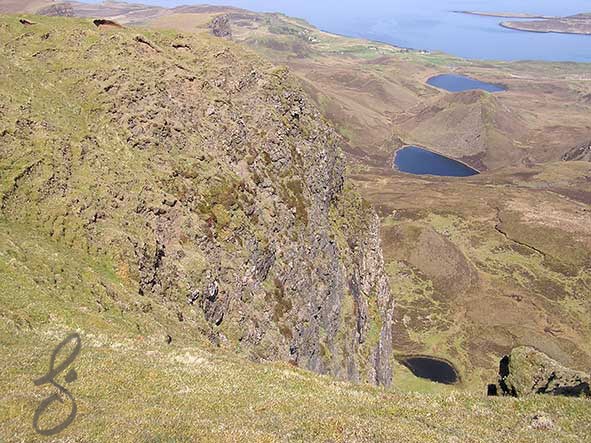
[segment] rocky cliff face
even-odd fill
[[[97,30],[90,22],[48,18],[25,30],[15,19],[5,18],[0,23],[3,62],[0,73],[6,80],[0,90],[0,118],[1,218],[51,238],[62,246],[108,262],[118,285],[135,291],[147,313],[155,303],[216,344],[244,352],[256,359],[283,359],[312,370],[354,380],[389,384],[393,302],[384,272],[376,214],[353,191],[344,176],[344,162],[339,147],[340,139],[283,68],[272,67],[233,45],[213,37]]]

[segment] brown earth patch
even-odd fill
[[[433,282],[435,288],[445,294],[447,299],[470,291],[478,285],[478,275],[474,267],[456,245],[430,227],[423,226],[410,223],[405,224],[391,228],[385,227],[383,234],[386,239],[385,244],[396,245],[395,250],[385,248],[386,258],[394,256],[398,259],[405,260],[420,271],[427,278]]]
[[[571,199],[576,200],[587,205],[591,205],[591,191],[576,189],[555,189],[555,193],[556,192],[565,196]]]

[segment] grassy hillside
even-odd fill
[[[539,347],[564,363],[587,371],[591,364],[590,333],[591,269],[589,165],[584,163],[559,164],[560,154],[573,146],[568,140],[587,140],[589,104],[588,65],[568,63],[501,63],[464,60],[444,54],[424,54],[387,45],[323,33],[303,22],[280,15],[229,15],[234,39],[245,43],[272,60],[286,62],[301,79],[309,93],[349,142],[347,157],[362,195],[374,204],[381,216],[386,269],[398,301],[394,350],[402,355],[415,352],[446,357],[459,367],[465,384],[475,388],[495,375],[499,355],[522,343]],[[391,171],[393,152],[404,142],[417,142],[489,172],[481,177],[460,180],[411,177]],[[425,80],[435,74],[454,71],[508,86],[508,91],[497,95],[474,91],[454,95],[425,86]],[[167,26],[176,24],[170,16]]]
[[[301,79],[308,93],[349,143],[351,157],[362,162],[375,161],[374,156],[395,148],[398,138],[408,142],[419,138],[401,123],[409,119],[421,119],[426,110],[438,108],[442,113],[423,128],[421,136],[431,149],[466,161],[479,169],[488,169],[559,160],[563,153],[586,140],[591,129],[588,118],[590,86],[587,67],[585,63],[496,62],[461,59],[447,54],[412,51],[377,42],[340,36],[323,32],[300,20],[282,15],[226,11],[233,39],[249,46],[275,63],[284,63]],[[461,73],[492,83],[505,85],[509,90],[495,96],[494,104],[482,103],[483,118],[464,122],[467,113],[482,111],[466,103],[456,103],[446,92],[425,85],[428,78],[441,73]],[[183,14],[176,13],[149,21],[150,26],[199,32],[204,30],[195,16],[190,19]],[[445,133],[445,125],[458,129],[454,138]],[[480,152],[474,154],[475,148],[466,141],[476,141]],[[513,123],[505,121],[506,114],[518,118]],[[429,138],[425,132],[434,134]]]
[[[482,171],[488,169],[487,165],[512,161],[518,164],[524,153],[518,146],[523,146],[525,122],[518,113],[513,112],[501,103],[495,95],[480,91],[467,91],[465,92],[446,95],[438,101],[419,111],[415,115],[402,117],[397,123],[402,137],[407,143],[437,147],[438,152],[444,152],[449,156],[467,161]],[[495,145],[495,149],[489,148]]]
[[[480,169],[493,169],[537,162],[558,161],[569,149],[588,140],[591,88],[588,77],[588,67],[585,63],[501,62],[466,60],[446,54],[409,50],[382,43],[336,35],[321,31],[305,21],[280,14],[265,14],[225,7],[208,7],[200,6],[175,8],[135,7],[125,3],[116,3],[92,5],[70,2],[71,15],[87,17],[110,17],[122,23],[201,33],[209,32],[209,23],[217,16],[223,16],[232,39],[248,46],[276,64],[285,64],[296,74],[316,104],[348,142],[348,152],[359,161],[374,161],[373,157],[393,148],[399,138],[410,142],[419,138],[401,123],[409,120],[421,120],[426,110],[437,108],[443,113],[421,129],[423,139],[431,149],[462,159]],[[483,103],[484,118],[463,123],[466,113],[481,111],[464,103],[456,103],[448,97],[449,93],[425,85],[428,78],[441,73],[461,73],[485,81],[506,86],[508,90],[498,96],[493,109]],[[453,137],[445,133],[442,123],[458,129],[459,134]],[[519,123],[507,124],[502,116],[506,115],[519,116]],[[501,125],[494,129],[487,126],[495,120],[498,111]],[[29,0],[19,10],[32,10],[36,3]],[[477,154],[467,141],[477,141]],[[425,138],[425,131],[432,132],[432,137]]]
[[[1,225],[0,241],[2,245],[0,290],[2,307],[0,377],[0,442],[62,441],[239,442],[324,441],[347,442],[484,442],[507,441],[532,442],[591,442],[591,411],[588,400],[538,396],[521,399],[485,397],[483,392],[465,392],[450,388],[442,392],[428,393],[405,392],[396,387],[387,389],[347,383],[301,370],[285,363],[254,363],[214,346],[204,338],[200,339],[172,318],[157,304],[153,304],[149,315],[141,304],[133,304],[134,292],[126,293],[120,285],[110,286],[114,279],[105,269],[104,264],[91,261],[21,227]],[[78,414],[72,425],[55,437],[40,437],[34,433],[31,424],[34,411],[53,391],[46,386],[36,388],[31,381],[47,372],[52,349],[74,329],[81,333],[82,351],[72,366],[78,372],[78,381],[66,385],[77,402]],[[70,409],[67,402],[64,408],[45,415],[43,424],[48,426],[63,419]],[[395,382],[404,379],[407,385],[414,378],[398,368]],[[540,426],[540,418],[550,419],[551,428]],[[412,391],[427,388],[415,379]],[[167,345],[165,333],[175,339]],[[40,280],[41,275],[52,281]],[[63,373],[57,380],[63,383]]]
[[[113,334],[82,334],[82,352],[74,364],[79,380],[68,385],[78,404],[78,416],[70,427],[54,438],[41,438],[34,434],[31,425],[33,411],[52,390],[33,386],[31,378],[45,374],[51,349],[64,337],[67,330],[51,328],[46,330],[23,331],[2,340],[7,345],[0,364],[1,374],[0,440],[10,442],[51,441],[192,442],[239,442],[322,441],[349,442],[484,442],[507,441],[532,442],[589,442],[591,411],[586,400],[542,397],[488,399],[480,395],[457,392],[442,394],[416,394],[350,384],[299,370],[285,364],[256,364],[187,343],[162,344],[159,336],[137,336]],[[536,417],[550,418],[553,427],[540,429]]]
[[[591,164],[587,162],[564,162],[504,170],[463,179],[416,177],[377,168],[359,170],[354,176],[365,196],[378,208],[382,221],[382,234],[386,268],[389,275],[392,289],[398,298],[395,333],[395,351],[403,353],[421,353],[444,357],[455,363],[468,386],[477,386],[494,377],[498,367],[498,357],[517,345],[530,345],[542,350],[567,365],[588,371],[591,364],[591,325],[588,320],[591,309],[591,195],[590,190]]]

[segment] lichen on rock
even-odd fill
[[[500,363],[498,386],[498,392],[503,395],[520,397],[532,394],[543,394],[582,397],[591,397],[591,375],[565,367],[545,354],[530,347],[519,347],[512,350],[510,354],[503,357]]]

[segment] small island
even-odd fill
[[[461,11],[452,11],[455,13],[489,17],[524,19],[532,19],[524,21],[505,21],[498,24],[502,27],[509,29],[529,32],[546,33],[557,33],[587,35],[591,35],[591,13],[582,13],[565,17],[539,15],[527,13],[499,12]]]
[[[543,20],[537,20],[514,22],[509,21],[500,23],[501,26],[509,29],[532,32],[547,33],[561,33],[570,34],[591,35],[591,13],[585,13],[572,16],[559,18],[555,18]]]

